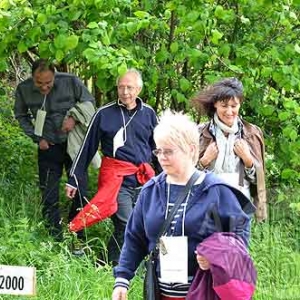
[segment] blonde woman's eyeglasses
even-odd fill
[[[158,157],[158,156],[163,155],[166,157],[171,157],[174,153],[178,151],[178,149],[156,149],[152,151],[153,154]]]

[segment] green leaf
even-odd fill
[[[184,77],[182,78],[181,78],[179,82],[180,88],[183,92],[185,92],[191,87],[191,83]]]
[[[263,66],[261,70],[261,75],[266,78],[270,76],[272,73],[273,68],[272,70],[272,68],[267,66]]]
[[[102,36],[101,39],[102,43],[106,46],[109,46],[110,44],[110,39],[106,32],[107,31],[105,31]]]
[[[297,132],[294,127],[295,126],[289,126],[285,127],[282,131],[284,136],[293,141],[295,141],[296,140],[298,136]]]
[[[298,136],[297,132],[294,128],[293,131],[292,129],[289,135],[289,136],[292,141],[296,141],[296,140]]]
[[[289,109],[293,109],[297,107],[297,105],[296,101],[293,100],[289,98],[285,98],[285,101],[283,102],[284,108]]]
[[[49,50],[49,42],[45,41],[41,42],[38,46],[39,50],[41,53],[48,52]]]
[[[67,40],[67,36],[62,34],[59,34],[54,40],[54,45],[56,48],[57,49],[61,49],[65,48],[66,40]]]
[[[216,29],[213,29],[212,31],[212,35],[211,39],[212,43],[216,44],[216,45],[218,44],[220,39],[222,38],[223,34],[224,33],[222,33]]]
[[[215,10],[214,14],[218,20],[219,19],[220,19],[227,23],[228,23],[233,20],[234,16],[234,14],[232,10],[228,10],[224,9],[221,5],[218,5]]]
[[[87,49],[83,51],[83,56],[90,62],[96,62],[98,60],[98,56],[96,50],[91,48],[87,48]]]
[[[229,69],[235,72],[236,73],[238,73],[243,74],[243,70],[239,67],[235,65],[229,65]]]
[[[78,20],[82,13],[82,11],[78,10],[80,11],[75,11],[70,13],[70,17],[71,21],[75,21]]]
[[[45,24],[47,20],[47,16],[45,14],[39,13],[37,17],[37,22],[42,25],[43,24]]]
[[[229,44],[225,44],[221,45],[218,49],[218,53],[223,56],[227,58],[229,56],[230,52],[231,49]]]
[[[91,29],[98,28],[98,24],[95,22],[90,22],[87,26],[87,28]]]
[[[174,42],[170,44],[172,45],[170,47],[171,53],[176,53],[178,51],[179,45],[178,47],[178,42]]]
[[[129,22],[126,24],[126,28],[129,33],[130,34],[134,34],[137,30],[137,24],[133,22]]]
[[[245,17],[243,15],[240,17],[241,23],[245,24],[249,24],[250,23],[250,19]]]
[[[183,103],[187,101],[186,97],[181,93],[178,92],[176,95],[176,98],[179,103]]]
[[[8,67],[6,61],[4,58],[0,58],[0,72],[8,71],[7,70]]]
[[[167,19],[170,19],[171,15],[171,11],[168,9],[166,9],[164,13],[164,17]]]
[[[194,59],[196,59],[202,56],[202,51],[201,51],[198,49],[194,48],[190,50],[189,53],[190,57]]]
[[[291,19],[297,20],[297,16],[294,12],[290,12],[289,14],[290,18],[293,18]]]
[[[59,49],[55,52],[55,57],[58,62],[62,61],[64,57],[65,56],[63,51]]]
[[[156,61],[159,62],[165,62],[168,58],[169,53],[168,52],[163,46],[160,51],[157,52],[156,57]]]
[[[22,53],[26,52],[28,49],[28,48],[24,41],[22,40],[18,43],[17,47],[19,52]]]
[[[279,119],[282,121],[284,121],[288,119],[291,115],[289,112],[280,112],[278,115]]]
[[[33,10],[31,8],[27,7],[25,7],[24,10],[24,16],[29,17],[31,17],[33,14]]]
[[[35,27],[30,29],[28,32],[28,36],[32,42],[36,42],[35,41],[39,40],[41,33],[41,27],[39,26],[40,27]]]
[[[122,63],[122,64],[118,66],[118,72],[119,76],[121,76],[125,74],[127,70],[127,66],[125,62]]]
[[[298,173],[295,170],[287,168],[285,169],[281,172],[281,175],[282,179],[289,179],[297,177],[296,178],[298,177]]]
[[[133,13],[135,14],[134,15],[139,18],[142,19],[149,17],[149,13],[144,11],[137,11]]]
[[[298,44],[295,44],[294,49],[299,55],[300,53],[300,48]]]
[[[274,112],[275,110],[273,106],[269,105],[266,105],[262,107],[261,110],[262,114],[265,116],[271,116]]]
[[[221,5],[217,5],[215,11],[214,15],[218,18],[220,19],[224,19],[223,18],[225,14],[225,12],[222,6]]]
[[[78,44],[79,37],[76,35],[70,35],[72,36],[68,36],[66,40],[65,47],[66,45],[65,49],[67,50],[70,50],[76,48]]]
[[[186,18],[189,22],[190,23],[196,22],[199,17],[200,13],[200,12],[196,10],[192,10],[194,11],[189,12],[186,17]]]

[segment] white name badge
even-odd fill
[[[10,266],[0,265],[0,294],[21,295],[34,296],[36,293],[36,270],[34,267],[30,267]]]
[[[172,236],[168,237],[163,235],[160,240],[160,257],[161,279],[163,282],[172,283],[188,283],[188,259],[187,255],[188,251],[187,244],[187,236]]]
[[[44,110],[39,109],[37,112],[35,123],[34,132],[34,134],[38,136],[42,136],[43,132],[43,129],[46,117],[46,111]]]
[[[124,127],[121,127],[115,135],[113,139],[113,156],[114,158],[117,150],[117,149],[123,146],[124,146],[124,137],[123,139],[124,131]]]

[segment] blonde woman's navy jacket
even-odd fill
[[[194,252],[198,244],[213,233],[221,230],[225,232],[230,231],[235,233],[243,239],[247,245],[250,233],[250,220],[255,208],[251,202],[239,191],[231,187],[219,179],[212,173],[207,173],[204,180],[199,184],[193,186],[188,202],[185,218],[184,229],[185,234],[188,238],[188,272],[189,276],[194,276],[198,267],[196,261]],[[114,268],[114,277],[128,280],[132,279],[135,271],[140,263],[149,252],[154,249],[157,236],[165,218],[165,214],[167,206],[166,187],[166,173],[161,174],[149,180],[144,186],[140,194],[136,205],[126,227],[125,236],[125,242],[120,256],[119,265]],[[176,223],[173,235],[182,235],[182,217]],[[217,222],[222,228],[217,228]],[[118,278],[115,284],[118,285]]]

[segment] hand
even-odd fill
[[[77,188],[67,185],[66,185],[65,189],[66,195],[69,199],[73,199],[75,197],[77,190]]]
[[[39,142],[39,147],[41,150],[45,150],[49,149],[49,144],[47,140],[43,139],[42,138]]]
[[[123,287],[117,287],[113,290],[112,299],[113,300],[126,300],[127,298],[127,289]]]
[[[253,166],[253,160],[252,156],[250,152],[250,149],[246,141],[242,139],[239,139],[235,142],[234,147],[234,153],[242,159],[245,166],[245,167],[250,168]]]
[[[70,131],[74,129],[76,122],[74,118],[72,117],[68,117],[64,119],[62,126],[62,131],[65,132],[65,133]]]
[[[203,156],[200,160],[201,164],[205,167],[206,167],[213,161],[217,158],[219,152],[218,149],[216,142],[212,142],[214,143],[209,144],[209,146],[207,147]]]
[[[197,254],[196,257],[198,263],[200,268],[201,269],[205,271],[209,269],[210,269],[210,263],[206,258],[202,256]]]

